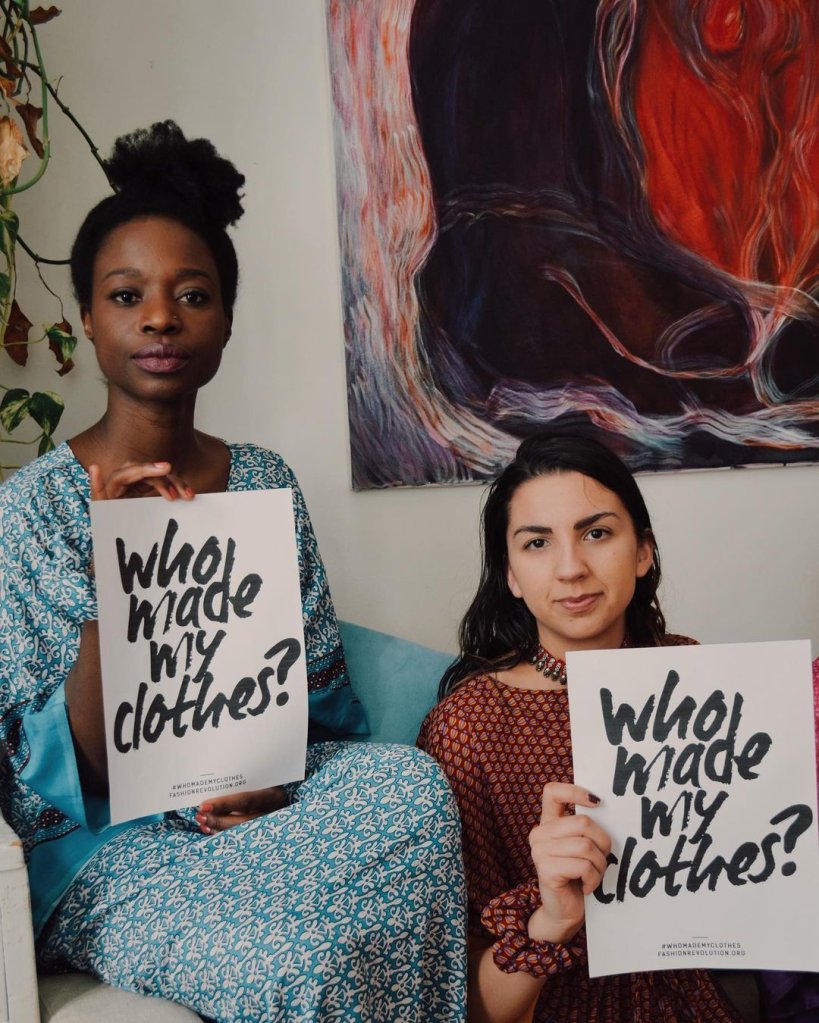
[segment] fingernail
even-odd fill
[[[203,813],[197,813],[195,816],[195,820],[201,825],[205,825],[207,818]]]
[[[589,801],[596,805],[601,802],[600,798],[589,791],[588,795]]]
[[[211,835],[212,833],[212,829],[204,825],[200,825],[200,829],[203,833],[207,835]]]
[[[166,461],[160,461],[152,463],[155,467],[160,468],[169,467],[170,465],[171,464]]]

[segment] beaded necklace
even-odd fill
[[[567,686],[567,670],[565,661],[559,659],[551,655],[539,642],[529,659],[529,663],[535,666],[536,670],[546,677],[558,682],[563,686]],[[625,635],[621,644],[621,649],[630,647],[629,636]]]
[[[537,671],[546,677],[558,682],[563,686],[567,685],[567,672],[565,662],[551,655],[539,642],[530,658],[530,663],[534,665]]]

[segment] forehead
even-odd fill
[[[630,517],[618,495],[594,479],[577,472],[555,472],[529,480],[517,488],[512,497],[509,508],[509,528],[513,529],[523,525],[534,525],[554,527],[567,524],[571,525],[587,516],[604,512],[613,512],[629,521]]]
[[[153,270],[175,270],[181,267],[202,270],[217,280],[217,269],[210,248],[201,236],[181,222],[167,217],[149,216],[130,220],[112,229],[101,243],[94,264],[94,277],[98,278],[114,269],[125,268],[135,269],[147,274]]]

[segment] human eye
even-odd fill
[[[594,526],[586,532],[585,537],[586,538],[593,541],[605,539],[606,537],[610,536],[612,532],[609,528],[601,526]]]
[[[179,298],[184,304],[195,307],[203,306],[209,302],[210,296],[208,292],[200,288],[187,288],[180,294]]]
[[[539,550],[548,546],[548,540],[544,537],[535,537],[525,542],[524,546],[524,550],[534,549]]]
[[[120,287],[113,290],[110,294],[110,299],[115,303],[122,306],[133,306],[139,299],[139,294],[135,289],[131,288]]]

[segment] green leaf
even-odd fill
[[[45,330],[49,341],[49,347],[60,366],[59,375],[63,375],[73,368],[72,356],[76,348],[78,341],[71,331],[70,324],[64,320],[58,324],[54,324]]]
[[[55,446],[51,436],[45,433],[41,436],[38,448],[38,456],[46,453],[54,449]]]
[[[9,275],[0,272],[0,302],[3,302],[9,297],[11,284]]]
[[[24,389],[19,388],[6,391],[0,404],[0,422],[7,433],[12,433],[29,414],[29,405],[31,398],[29,392]]]
[[[50,436],[56,428],[64,411],[64,401],[59,395],[53,392],[36,392],[31,397],[29,405],[29,416],[40,426],[44,433]]]

